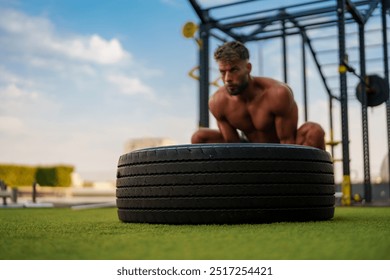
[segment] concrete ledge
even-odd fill
[[[114,188],[73,188],[71,192],[71,195],[74,196],[96,196],[94,197],[102,196],[106,196],[115,197],[116,195],[116,189]]]

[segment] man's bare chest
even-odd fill
[[[234,127],[241,130],[246,131],[251,131],[255,130],[260,131],[265,131],[274,128],[274,118],[271,112],[261,104],[253,104],[237,103],[235,104],[231,104],[226,108],[225,115],[227,121]]]

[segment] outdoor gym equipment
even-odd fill
[[[225,224],[258,223],[285,221],[329,220],[334,216],[335,194],[333,165],[330,155],[325,151],[307,146],[272,144],[234,143],[230,144],[208,144],[180,145],[142,149],[120,156],[118,164],[116,189],[118,216],[121,221],[127,222],[179,224]]]

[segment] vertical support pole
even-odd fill
[[[371,186],[370,169],[369,146],[368,124],[367,107],[367,102],[366,87],[364,86],[361,88],[362,92],[362,103],[361,107],[362,115],[362,121],[363,143],[363,152],[364,174],[364,184],[365,202],[371,202],[372,196]],[[364,34],[365,28],[364,24],[359,24],[359,41],[360,63],[360,75],[364,80],[366,76],[365,49],[365,36]]]
[[[387,44],[388,46],[387,31],[387,17],[386,19],[387,4],[385,4],[389,1],[383,0],[382,1],[382,26],[383,48],[383,55],[384,67],[385,79],[388,84],[389,84],[389,70],[388,55],[388,51]],[[386,105],[387,124],[388,146],[388,160],[389,160],[388,164],[389,170],[388,169],[389,175],[389,194],[390,192],[390,100],[387,100]]]
[[[12,193],[11,199],[13,203],[17,203],[18,193],[18,189],[15,187],[11,189]]]
[[[329,120],[330,138],[331,146],[330,144],[331,150],[332,159],[334,160],[334,144],[333,146],[334,141],[334,137],[333,122],[333,97],[331,96],[329,96]]]
[[[282,34],[283,32],[282,38],[282,42],[283,60],[284,82],[287,83],[288,83],[288,79],[287,62],[287,50],[286,33],[286,21],[284,20],[282,20]],[[280,13],[283,14],[284,14],[284,12]]]
[[[342,64],[346,58],[345,28],[345,0],[337,0],[338,28],[339,54],[340,92],[341,113],[342,129],[342,137],[343,159],[343,171],[342,194],[343,192],[342,200],[342,204],[346,206],[351,206],[351,190],[350,171],[349,138],[348,115],[348,105],[347,86],[346,67]]]
[[[304,119],[306,123],[308,120],[308,115],[307,96],[307,81],[306,62],[306,50],[305,46],[306,40],[306,36],[303,32],[302,35],[302,64],[303,90],[304,111]]]
[[[7,186],[4,181],[0,180],[0,191],[6,191],[7,187]],[[3,199],[3,205],[7,205],[7,197],[5,196],[1,199]]]
[[[32,202],[35,203],[36,203],[36,199],[37,193],[36,186],[37,184],[35,180],[32,185]]]
[[[200,74],[199,83],[199,127],[209,127],[209,111],[208,107],[209,95],[209,34],[209,28],[208,24],[200,24],[200,39],[201,45],[199,49],[199,63],[200,67],[199,70]]]

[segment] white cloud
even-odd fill
[[[123,75],[111,75],[107,77],[108,81],[115,85],[121,93],[129,95],[144,94],[149,97],[153,97],[153,92],[152,88],[148,87],[149,86],[143,84],[140,79],[127,77]]]
[[[4,134],[17,135],[23,133],[24,126],[23,121],[18,118],[10,116],[0,116],[0,135],[4,133]]]
[[[53,27],[49,20],[41,17],[30,17],[24,14],[14,10],[8,9],[0,10],[0,29],[4,30],[6,33],[18,35],[17,34],[25,35],[34,33],[37,34],[52,33]]]
[[[36,92],[28,92],[23,90],[14,84],[9,84],[9,85],[3,88],[0,88],[0,96],[13,98],[17,98],[21,97],[23,98],[27,97],[29,99],[34,99],[38,98],[39,94]]]
[[[0,66],[0,86],[1,84],[1,83],[8,84],[21,85],[29,87],[33,87],[36,83],[32,80],[26,77],[22,77],[16,74],[11,72],[1,65]]]
[[[43,93],[36,90],[31,89],[11,83],[2,87],[0,85],[0,115],[11,116],[20,119],[25,123],[29,122],[38,117],[42,117],[45,119],[52,117],[52,115],[57,113],[60,108],[60,105],[49,98]]]
[[[95,34],[89,37],[81,38],[73,38],[65,40],[66,41],[52,40],[48,46],[53,49],[63,54],[72,58],[93,62],[100,64],[114,64],[131,57],[131,55],[125,51],[122,47],[120,42],[116,39],[106,40]]]
[[[148,135],[181,138],[183,142],[188,139],[193,127],[188,125],[188,119],[171,117],[171,90],[164,90],[159,84],[159,97],[163,95],[167,98],[157,98],[153,84],[159,83],[165,73],[158,69],[150,69],[142,56],[133,56],[114,35],[107,39],[100,35],[98,30],[86,36],[75,31],[66,34],[48,18],[37,16],[31,16],[15,10],[0,10],[0,52],[3,58],[0,65],[0,148],[1,161],[32,164],[64,162],[76,165],[78,170],[112,170],[114,177],[117,160],[126,139],[130,137]],[[123,110],[128,103],[135,104],[133,110]],[[114,92],[115,98],[111,96]]]
[[[25,55],[39,55],[47,57],[51,55],[55,55],[76,60],[89,62],[106,65],[109,64],[115,64],[131,58],[131,54],[124,50],[119,40],[115,38],[107,40],[96,34],[88,36],[64,35],[56,35],[56,29],[49,20],[41,17],[34,17],[12,10],[0,10],[0,30],[3,30],[5,34],[0,39],[0,43],[4,46],[1,48],[16,49],[23,50]]]

